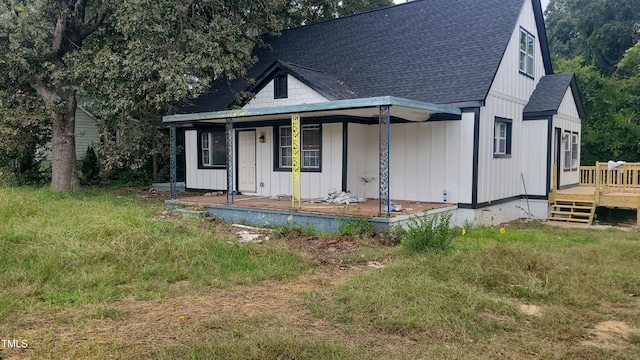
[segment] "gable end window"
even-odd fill
[[[321,171],[321,126],[318,124],[306,124],[301,126],[301,147],[300,151],[301,163],[301,170],[309,172]],[[281,126],[274,129],[277,136],[276,150],[277,154],[275,161],[275,170],[284,171],[290,170],[292,166],[292,133],[291,126]]]
[[[494,125],[494,144],[493,148],[494,152],[494,158],[510,158],[511,156],[512,123],[511,119],[496,117]]]
[[[578,133],[573,131],[572,135],[571,148],[571,166],[573,170],[577,170],[578,168],[579,163],[578,150]]]
[[[534,77],[534,63],[535,43],[535,39],[533,35],[524,29],[520,28],[519,55],[519,69],[520,73],[524,74],[531,77]]]
[[[198,162],[199,168],[226,168],[226,140],[224,131],[198,131]]]
[[[283,75],[279,75],[274,78],[274,99],[279,99],[288,98],[288,94],[287,75],[285,74]]]

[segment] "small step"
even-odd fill
[[[590,211],[593,207],[594,206],[582,206],[570,205],[558,204],[554,204],[553,207],[558,208],[570,208],[575,209],[586,210]]]
[[[208,212],[205,210],[200,210],[180,209],[174,209],[173,208],[172,213],[178,216],[187,217],[203,218],[207,216]]]
[[[575,216],[582,217],[586,216],[587,217],[591,216],[591,213],[589,212],[582,212],[562,211],[554,211],[556,210],[549,212],[553,215],[560,215]]]
[[[548,221],[571,222],[582,223],[588,224],[592,221],[590,219],[574,218],[563,218],[552,217],[548,218]]]

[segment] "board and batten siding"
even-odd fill
[[[226,169],[198,169],[198,147],[197,130],[187,130],[185,133],[185,148],[186,170],[185,186],[190,189],[211,190],[227,190],[227,173]]]
[[[433,202],[444,202],[443,194],[446,189],[448,203],[471,202],[473,127],[473,114],[463,114],[463,121],[447,121],[392,124],[390,138],[390,198],[397,200],[409,200]],[[370,198],[379,198],[379,125],[349,124],[348,153],[348,189],[359,197]]]
[[[484,106],[480,111],[478,178],[478,204],[524,195],[526,186],[528,194],[545,196],[546,178],[538,175],[536,169],[542,165],[541,161],[532,161],[534,154],[547,149],[547,131],[538,131],[541,125],[524,125],[522,120],[524,108],[540,80],[545,74],[544,64],[532,4],[528,0],[524,5],[491,87]],[[494,125],[496,116],[512,120],[512,135],[511,158],[494,158]],[[519,38],[521,27],[535,36],[534,77],[532,78],[519,72]],[[540,170],[546,175],[546,155],[544,165]]]
[[[328,99],[306,85],[296,78],[290,75],[287,75],[288,91],[288,98],[276,99],[274,97],[274,81],[273,79],[253,97],[242,109],[254,109],[258,108],[295,105],[325,102],[330,101]]]
[[[573,93],[571,87],[568,88],[558,110],[558,114],[553,116],[553,124],[554,128],[560,128],[563,135],[565,131],[569,131],[572,133],[578,133],[578,158],[579,160],[581,151],[580,147],[582,134],[581,129],[581,122],[577,108],[575,104]],[[577,169],[572,169],[569,171],[564,171],[564,144],[561,145],[560,163],[558,167],[558,174],[560,178],[559,187],[578,184],[580,179],[579,165]]]
[[[321,161],[321,172],[301,172],[301,197],[305,199],[314,199],[326,197],[330,190],[334,189],[340,191],[342,187],[342,123],[323,123],[322,128]],[[277,141],[272,127],[260,127],[256,129],[257,137],[264,133],[266,139],[264,143],[258,142],[256,148],[257,191],[255,195],[264,196],[291,195],[291,171],[274,171],[274,141]]]
[[[322,127],[322,148],[321,152],[322,172],[301,172],[301,196],[305,199],[321,198],[326,196],[330,190],[335,189],[339,191],[342,186],[342,123],[324,123]],[[274,171],[274,140],[273,126],[255,128],[256,134],[256,193],[245,193],[252,195],[264,196],[291,195],[291,172],[285,171]],[[187,163],[186,180],[186,186],[191,189],[210,190],[227,190],[227,173],[225,169],[198,169],[197,131],[188,129],[185,133],[185,154]],[[261,143],[258,139],[263,133],[266,141]],[[255,130],[242,128],[236,131]]]

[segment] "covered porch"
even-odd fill
[[[588,219],[588,221],[576,221],[590,224],[593,220],[593,213],[596,207],[603,207],[617,209],[637,210],[637,224],[640,225],[640,163],[622,163],[612,167],[608,162],[598,162],[593,166],[580,166],[580,185],[563,189],[553,189],[549,197],[549,201],[552,205],[550,220],[559,221],[569,221],[579,219]],[[591,217],[582,215],[590,210]]]
[[[390,174],[391,160],[391,123],[421,123],[430,120],[460,120],[461,110],[457,108],[392,97],[373,98],[331,101],[327,102],[286,106],[165,116],[162,121],[169,125],[172,144],[171,184],[175,183],[175,133],[177,128],[191,129],[200,126],[224,126],[226,151],[226,166],[216,172],[225,176],[225,187],[209,188],[213,190],[222,190],[223,196],[182,198],[178,201],[172,185],[171,198],[167,203],[170,208],[183,207],[197,207],[206,210],[209,214],[228,220],[258,224],[285,225],[293,221],[303,224],[308,223],[322,231],[336,231],[335,219],[347,216],[360,216],[379,223],[393,223],[411,214],[453,207],[444,198],[443,202],[392,200],[391,186],[393,179],[401,179],[403,175]],[[349,124],[365,125],[377,132],[375,140],[367,136],[365,140],[376,151],[377,165],[375,184],[369,184],[377,187],[377,192],[362,197],[367,201],[355,204],[328,204],[310,200],[326,193],[329,187],[347,192],[356,176],[352,164],[347,165],[347,160],[356,148],[347,142],[354,137],[348,135]],[[241,172],[238,151],[238,133],[243,133],[252,128],[260,137],[254,160],[261,174],[268,173],[272,183],[279,181],[276,199],[272,190],[268,197],[262,181],[258,179],[256,193],[242,191],[243,196],[238,193],[238,176]],[[329,154],[322,161],[319,171],[308,173],[301,170],[301,123],[314,121],[328,128],[326,138],[330,136],[332,149],[321,141],[321,148]],[[269,125],[291,127],[291,146],[292,156],[290,169],[277,168],[275,132],[263,131]],[[400,204],[405,211],[394,214],[394,204]],[[264,134],[275,144],[264,147]],[[323,179],[324,183],[320,184],[317,179]]]

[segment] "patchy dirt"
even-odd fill
[[[593,346],[610,350],[625,346],[628,342],[633,329],[621,321],[605,321],[597,324],[591,331],[592,339],[584,341],[582,345]]]
[[[539,315],[540,313],[540,307],[536,305],[528,304],[520,304],[519,307],[520,311],[528,315]]]

